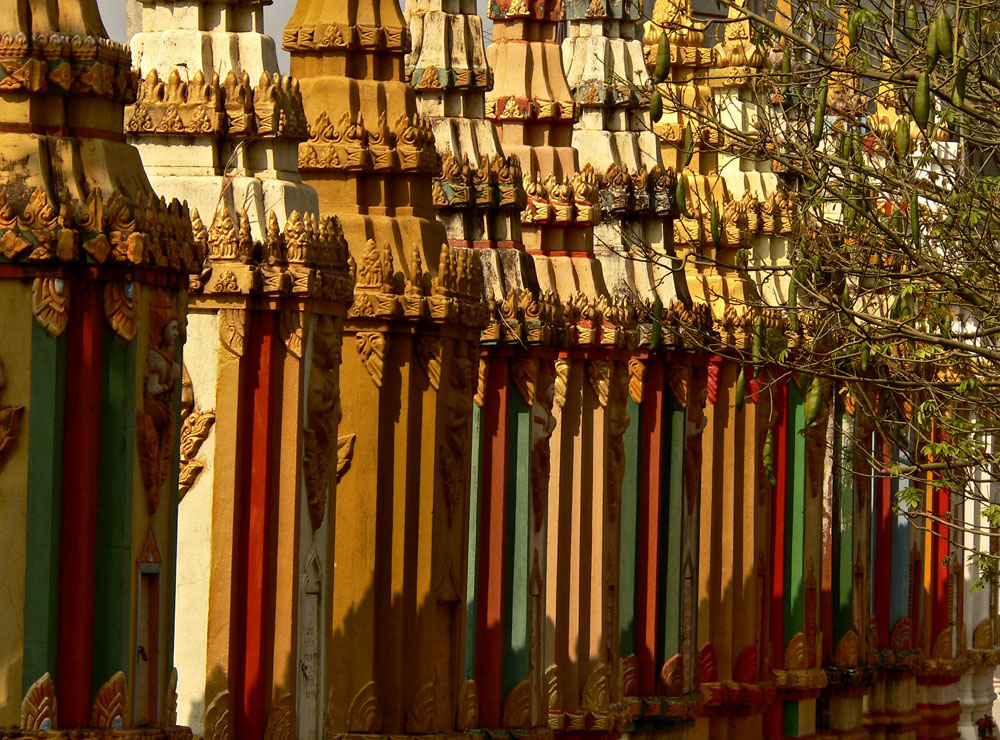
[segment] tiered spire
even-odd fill
[[[51,0],[45,3],[4,2],[0,20],[0,297],[4,325],[0,338],[0,520],[3,528],[0,585],[5,604],[0,650],[6,669],[0,692],[0,737],[66,732],[78,737],[190,738],[189,730],[177,728],[171,659],[174,641],[170,588],[176,576],[173,549],[177,503],[178,419],[174,411],[181,392],[181,339],[185,322],[187,277],[202,264],[186,207],[155,196],[136,151],[125,143],[122,128],[123,107],[133,99],[136,85],[127,48],[108,39],[94,0]]]
[[[139,148],[155,188],[165,193],[183,193],[209,226],[220,206],[233,219],[245,211],[255,238],[263,238],[269,211],[283,224],[293,211],[315,214],[319,208],[315,192],[302,184],[297,171],[297,144],[309,136],[297,81],[279,73],[273,38],[263,33],[263,8],[271,0],[246,0],[221,4],[200,0],[182,4],[174,0],[129,0],[133,62],[141,77],[136,103],[126,109],[126,131]]]
[[[339,434],[344,454],[328,521],[329,552],[336,567],[322,586],[325,612],[318,656],[320,679],[314,687],[324,734],[440,734],[475,725],[475,688],[460,672],[462,643],[455,632],[464,621],[471,422],[479,356],[479,333],[487,319],[481,263],[472,249],[449,246],[444,226],[436,218],[432,195],[441,164],[432,128],[406,78],[405,54],[410,47],[410,31],[396,0],[299,0],[284,34],[284,45],[291,53],[291,72],[299,78],[311,137],[298,149],[302,178],[317,189],[322,210],[339,216],[357,268],[354,304],[345,323],[343,350],[343,416]],[[474,60],[465,79],[464,84],[482,87],[484,79]],[[434,79],[425,68],[420,78]]]
[[[500,303],[510,292],[535,287],[533,267],[524,253],[521,241],[520,213],[525,204],[520,160],[505,155],[493,123],[485,118],[485,95],[493,80],[486,62],[482,23],[476,12],[476,0],[462,0],[456,5],[442,0],[408,0],[406,10],[413,46],[407,58],[406,76],[416,92],[419,110],[430,120],[437,150],[442,158],[442,172],[434,180],[433,201],[441,221],[445,224],[450,245],[491,248],[479,253],[485,272],[487,296]]]
[[[674,203],[675,174],[663,166],[658,139],[652,130],[645,95],[651,85],[643,57],[639,7],[633,4],[583,0],[570,0],[567,7],[570,34],[562,43],[563,62],[579,114],[572,140],[582,162],[592,166],[601,178],[601,198],[606,216],[595,228],[595,252],[601,262],[612,295],[624,294],[643,301],[659,300],[667,306],[679,294],[688,299],[682,268],[673,258],[672,216],[676,210]]]

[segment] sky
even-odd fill
[[[280,48],[280,41],[284,28],[297,0],[273,0],[272,5],[264,7],[265,27],[266,32],[278,41],[278,61],[282,71],[287,72],[288,68],[288,54]],[[125,37],[125,0],[97,0],[108,34],[112,39],[122,42],[128,41]],[[485,18],[486,0],[478,0],[479,12],[484,19],[484,29],[488,41],[489,35],[489,22]]]

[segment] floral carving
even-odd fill
[[[377,387],[381,387],[384,367],[384,362],[389,340],[385,333],[366,331],[357,333],[355,337],[358,351],[363,363],[371,378]]]
[[[406,732],[412,734],[428,734],[433,731],[435,722],[436,694],[434,683],[427,683],[416,694],[406,718]]]
[[[57,729],[57,700],[53,683],[50,674],[46,672],[30,686],[21,704],[21,729],[29,731],[49,731]]]
[[[204,412],[196,410],[195,400],[192,383],[186,367],[183,367],[181,412],[182,422],[180,437],[179,495],[181,499],[193,485],[204,468],[204,463],[195,459],[215,420],[215,412],[208,411]]]
[[[203,740],[233,740],[233,718],[231,694],[227,691],[222,691],[212,699],[205,712]]]
[[[382,714],[377,686],[374,681],[369,681],[354,696],[349,706],[347,728],[349,732],[364,733],[371,733],[378,732],[382,727]]]
[[[92,708],[90,720],[90,726],[94,728],[121,730],[128,727],[127,698],[127,686],[123,671],[118,671],[104,684],[97,691]]]
[[[135,336],[137,321],[137,311],[134,282],[108,282],[104,290],[104,308],[106,317],[113,330],[124,340],[131,341]]]
[[[322,523],[325,513],[328,489],[333,481],[337,451],[339,447],[335,434],[340,415],[340,394],[338,369],[340,362],[340,338],[332,319],[326,316],[318,316],[313,337],[313,350],[307,401],[307,418],[304,433],[304,473],[310,522],[314,531]]]
[[[64,280],[57,278],[35,278],[32,287],[32,309],[36,318],[42,326],[50,335],[58,337],[63,333],[68,323],[69,286]]]

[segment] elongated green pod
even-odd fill
[[[658,44],[656,60],[654,70],[654,76],[656,83],[664,82],[670,74],[671,62],[670,58],[671,54],[669,39],[665,29],[660,37]]]
[[[937,38],[937,47],[941,56],[948,60],[953,59],[953,51],[954,41],[952,21],[951,17],[947,11],[943,9],[938,13],[933,29]]]
[[[910,35],[915,37],[919,29],[919,23],[915,4],[911,3],[907,5],[906,14],[906,29]]]
[[[956,62],[955,79],[952,91],[951,101],[954,106],[961,107],[964,105],[966,86],[968,71],[968,53],[965,46],[960,46],[958,52],[958,58]]]
[[[721,249],[721,230],[719,220],[719,215],[716,202],[713,199],[710,216],[710,226],[713,243],[716,249]]]
[[[842,130],[837,134],[837,151],[840,158],[846,161],[850,160],[851,154],[852,139],[847,132]]]
[[[819,377],[813,377],[806,394],[804,405],[804,411],[806,426],[813,426],[818,420],[822,404],[822,383]]]
[[[848,35],[850,47],[854,49],[857,47],[860,29],[864,16],[864,12],[860,10],[851,13],[848,22]]]
[[[781,65],[782,81],[783,85],[790,85],[792,81],[791,73],[792,71],[792,56],[790,47],[787,45],[783,52]]]
[[[787,303],[789,323],[790,328],[793,333],[797,333],[799,328],[797,304],[798,283],[793,273],[792,279],[789,285],[787,299]]]
[[[741,368],[737,378],[735,393],[735,404],[737,410],[742,410],[745,402],[746,380],[746,371],[744,367]]]
[[[657,90],[652,95],[650,103],[650,114],[653,122],[658,122],[662,116],[663,111],[662,94]]]
[[[816,109],[812,139],[813,146],[817,148],[822,141],[826,114],[829,83],[828,77],[824,77],[820,84]]]
[[[918,249],[920,245],[920,223],[918,201],[918,197],[915,189],[911,196],[909,212],[911,232],[911,237],[914,248]]]
[[[685,168],[688,165],[693,157],[694,151],[694,137],[690,122],[688,122],[685,127],[684,140],[684,154],[685,156],[684,163]]]
[[[687,206],[687,193],[686,180],[683,174],[679,174],[675,194],[675,199],[680,213],[687,218],[691,218],[692,216]]]
[[[870,345],[866,343],[862,346],[861,353],[860,364],[862,372],[867,372],[870,364],[870,360],[871,350]]]
[[[664,310],[662,300],[658,296],[653,303],[653,312],[650,343],[650,349],[655,350],[662,344],[662,330]]]
[[[896,125],[895,140],[896,151],[898,156],[901,160],[906,158],[909,154],[910,148],[910,127],[909,122],[905,117],[900,117],[897,121]]]
[[[777,485],[775,470],[774,447],[774,436],[772,428],[768,429],[762,449],[762,458],[763,466],[769,482],[773,486]]]
[[[929,28],[925,48],[925,53],[928,71],[933,72],[941,53],[938,44],[938,36],[936,30],[936,24],[932,23]]]
[[[929,72],[924,71],[919,74],[916,86],[914,106],[915,119],[921,129],[926,129],[928,123],[930,118],[930,87]]]

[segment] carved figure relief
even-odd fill
[[[197,411],[191,378],[185,365],[183,371],[181,403],[180,463],[179,482],[179,495],[181,499],[197,480],[204,467],[204,463],[195,458],[208,435],[215,420],[214,411]]]
[[[169,477],[174,435],[173,416],[171,408],[172,393],[182,378],[181,366],[175,359],[176,346],[180,335],[179,321],[167,294],[158,289],[154,294],[150,314],[149,342],[142,408],[137,414],[136,430],[140,465],[149,514],[155,514],[159,503],[162,488]]]
[[[314,531],[321,525],[325,514],[328,488],[333,481],[337,455],[340,445],[334,434],[340,418],[340,396],[338,368],[340,363],[340,341],[333,320],[326,316],[318,316],[312,339],[313,343],[307,402],[307,419],[303,435],[303,466],[310,523]]]

